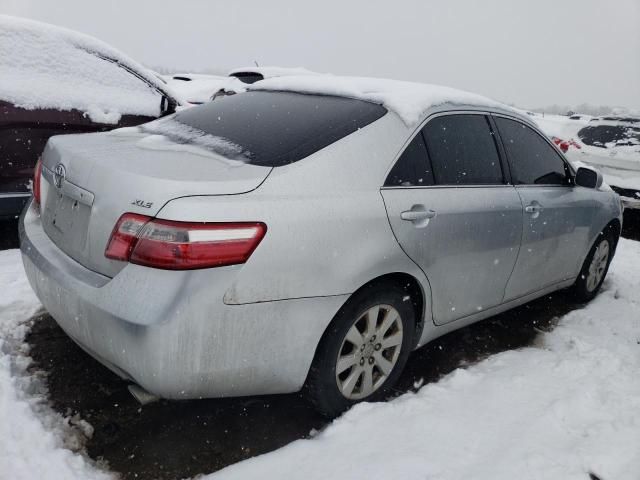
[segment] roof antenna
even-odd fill
[[[254,59],[255,66],[258,67],[259,67],[259,65],[257,61],[255,60]]]

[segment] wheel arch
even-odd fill
[[[622,228],[621,222],[617,217],[611,220],[592,238],[590,240],[588,248],[582,257],[579,266],[580,270],[578,272],[578,276],[592,248],[599,236],[608,233],[612,234],[614,242],[614,248],[613,255],[615,252],[620,236]]]
[[[338,316],[353,298],[365,290],[384,285],[394,285],[398,286],[407,292],[415,314],[415,323],[413,335],[414,335],[412,349],[413,350],[417,347],[425,326],[425,320],[430,312],[427,311],[428,295],[420,281],[414,276],[405,272],[390,272],[371,279],[352,293],[349,296],[339,308],[332,319],[325,328],[316,346],[311,364],[304,383],[303,389],[308,387],[309,377],[319,351]]]
[[[608,223],[603,230],[603,232],[610,232],[613,234],[614,242],[614,254],[622,231],[622,226],[620,221],[617,217]]]
[[[409,273],[403,272],[391,272],[379,276],[372,279],[354,291],[338,310],[325,329],[318,344],[321,345],[327,333],[330,329],[335,319],[345,306],[351,301],[353,297],[365,290],[387,284],[392,285],[397,285],[407,292],[413,308],[415,316],[415,320],[413,347],[415,349],[425,326],[427,298],[424,288],[418,279]],[[314,353],[314,357],[317,352],[317,346]]]

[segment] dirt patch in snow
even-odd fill
[[[104,461],[125,479],[175,479],[213,472],[236,462],[277,449],[295,440],[308,437],[327,424],[299,394],[273,396],[176,402],[162,401],[142,407],[128,393],[127,384],[87,355],[68,338],[51,317],[45,315],[36,322],[27,338],[34,363],[33,368],[46,371],[50,399],[54,409],[66,416],[78,415],[93,426],[95,432],[85,447],[93,459]],[[532,344],[540,331],[552,329],[556,318],[575,308],[564,293],[557,293],[491,319],[455,332],[433,342],[412,355],[396,391],[398,395],[438,379],[451,371],[499,352]]]

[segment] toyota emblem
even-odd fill
[[[59,189],[61,189],[64,181],[66,177],[66,170],[63,164],[59,163],[55,166],[54,171],[54,177],[53,175],[54,185]]]

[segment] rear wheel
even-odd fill
[[[374,401],[383,399],[398,378],[406,362],[413,343],[415,316],[412,304],[407,294],[401,287],[391,284],[370,287],[356,293],[338,313],[332,322],[319,345],[309,375],[306,387],[307,396],[321,413],[333,418],[355,403],[365,400]]]
[[[600,289],[608,271],[609,266],[613,256],[615,244],[615,239],[613,235],[610,231],[604,231],[598,237],[586,258],[579,275],[573,287],[573,294],[578,301],[584,302],[589,301],[595,297]]]

